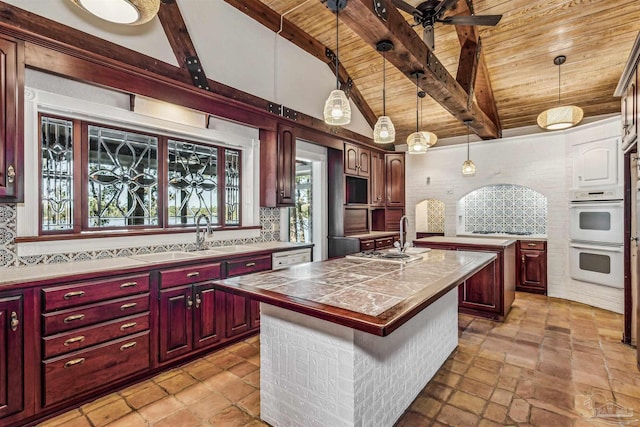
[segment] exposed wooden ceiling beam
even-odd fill
[[[0,32],[27,41],[25,56],[27,66],[91,83],[108,86],[122,91],[138,93],[158,99],[195,109],[221,117],[261,127],[273,126],[276,122],[275,115],[267,112],[269,101],[209,79],[210,93],[192,87],[192,81],[184,70],[151,57],[104,40],[0,1]],[[345,128],[327,125],[321,120],[299,112],[296,123],[301,126],[348,140],[359,142],[380,148],[371,139]],[[187,87],[191,87],[190,97],[187,96]],[[246,120],[238,119],[243,113]],[[157,83],[153,85],[148,84],[155,79]]]
[[[474,95],[480,109],[496,124],[501,134],[502,128],[499,116],[493,93],[488,71],[481,46],[481,40],[475,26],[456,25],[456,30],[462,50],[460,56],[460,61],[458,71],[460,73],[463,62],[463,53],[465,50],[465,46],[471,46],[475,44],[479,49],[477,56],[477,72],[472,86],[468,89],[464,87],[473,99]],[[473,15],[473,6],[470,0],[459,0],[454,9],[450,11],[449,16],[459,15],[468,16]]]
[[[385,22],[377,16],[374,10],[374,2],[370,0],[349,0],[346,7],[340,13],[341,20],[347,25],[363,40],[374,48],[378,40],[389,39],[394,43],[395,49],[387,53],[387,59],[411,80],[411,73],[417,70],[424,70],[424,76],[419,82],[419,86],[450,113],[460,121],[471,120],[470,128],[479,136],[484,139],[492,139],[500,137],[499,126],[480,108],[476,102],[472,103],[471,108],[467,108],[468,95],[456,80],[451,76],[401,14],[391,3],[387,0],[387,17]]]
[[[467,107],[470,108],[474,95],[474,91],[479,65],[479,60],[481,52],[481,45],[471,40],[466,40],[461,49],[456,78],[456,80],[467,93],[468,95]]]
[[[227,3],[281,36],[320,60],[326,63],[335,74],[335,62],[330,59],[327,55],[327,47],[270,8],[258,0],[224,0]],[[362,95],[355,84],[351,84],[349,94],[354,103],[363,115],[368,124],[373,127],[377,121],[377,117]],[[339,62],[339,79],[341,83],[341,88],[345,89],[349,81],[352,81],[343,65]],[[282,21],[282,29],[280,27]]]

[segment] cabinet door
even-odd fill
[[[386,205],[390,207],[402,207],[405,203],[405,173],[404,154],[385,154],[386,184],[387,198]]]
[[[255,329],[259,328],[260,324],[260,302],[255,300],[251,300],[250,303],[250,329]]]
[[[0,414],[0,419],[23,410],[24,389],[23,378],[23,320],[22,299],[21,295],[13,297],[0,298]]]
[[[371,154],[370,196],[370,203],[372,206],[385,207],[385,165],[384,154],[373,151]]]
[[[214,344],[220,341],[224,334],[224,293],[214,289],[212,284],[204,283],[206,284],[195,285],[193,290],[194,296],[194,300],[193,313],[194,317],[193,332],[193,340],[194,348],[203,348]]]
[[[289,126],[278,125],[277,162],[277,200],[278,206],[294,206],[295,177],[295,158],[296,142],[294,128]]]
[[[13,202],[23,202],[23,115],[23,97],[24,73],[22,44],[0,37],[0,113],[0,162],[0,201]]]
[[[250,327],[250,300],[244,297],[227,293],[226,296],[226,336],[231,337],[239,334],[248,331]]]
[[[541,291],[546,291],[546,252],[535,250],[520,250],[520,265],[518,285],[530,288],[535,288]]]
[[[358,175],[364,177],[370,177],[370,163],[371,151],[363,148],[359,148],[358,153]]]
[[[192,329],[192,312],[193,302],[191,285],[188,285],[160,291],[160,303],[159,322],[160,346],[159,353],[160,361],[162,362],[189,352],[193,347],[192,342],[193,338]]]
[[[473,276],[465,281],[459,288],[459,306],[489,312],[495,312],[499,310],[498,302],[499,304],[500,293],[498,287],[501,283],[499,275],[500,269],[498,263],[498,259],[485,267]]]
[[[617,185],[621,184],[619,172],[621,172],[619,158],[621,155],[617,138],[609,138],[601,140],[578,144],[573,146],[574,164],[574,186],[579,189],[584,188],[589,189],[597,186],[610,185]]]
[[[637,75],[637,69],[631,76],[625,93],[621,101],[622,105],[622,109],[621,113],[623,125],[622,134],[622,143],[625,147],[634,140],[637,135],[638,102]]]
[[[344,143],[344,173],[347,174],[358,175],[359,167],[359,150],[357,146],[349,143]]]

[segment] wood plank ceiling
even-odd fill
[[[482,54],[492,89],[501,128],[506,129],[535,125],[538,113],[557,104],[558,90],[558,68],[552,63],[555,55],[567,55],[567,61],[562,67],[562,103],[583,107],[586,117],[620,112],[620,104],[613,94],[640,26],[640,5],[637,0],[473,0],[475,15],[502,14],[503,18],[496,27],[476,27],[477,35],[482,39]],[[345,24],[340,24],[339,59],[364,100],[376,115],[382,115],[382,59],[379,53]],[[319,0],[259,0],[276,13],[326,47],[335,50],[335,15]],[[387,113],[392,119],[397,129],[396,144],[404,144],[407,136],[416,129],[416,82],[387,61]],[[433,131],[440,138],[466,135],[466,127],[428,95],[423,101],[422,124],[419,129]],[[461,48],[455,26],[435,24],[435,56],[455,79]],[[413,17],[401,11],[408,24],[414,24]],[[415,30],[422,38],[422,28],[418,25]],[[406,0],[414,6],[421,0]]]

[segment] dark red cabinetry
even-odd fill
[[[369,177],[370,173],[370,164],[371,150],[355,145],[356,144],[344,143],[344,174],[356,175],[362,177]]]
[[[24,355],[23,299],[21,295],[15,296],[0,296],[0,349],[2,349],[0,356],[0,420],[23,410],[25,396],[24,381],[24,367],[23,363]]]
[[[261,147],[260,152],[260,206],[267,207],[285,207],[294,205],[295,177],[295,165],[296,141],[295,128],[279,123],[277,132],[260,129],[260,136]]]
[[[516,256],[516,290],[547,295],[547,261],[546,242],[542,241],[519,241]]]

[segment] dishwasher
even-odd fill
[[[305,248],[303,249],[298,249],[286,251],[278,252],[274,252],[272,255],[272,270],[276,270],[281,269],[298,264],[309,262],[311,261],[311,248]]]

